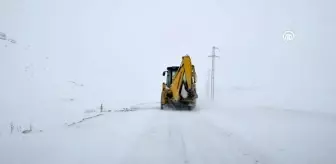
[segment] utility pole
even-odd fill
[[[212,62],[211,77],[211,98],[212,102],[214,99],[214,80],[215,64],[215,58],[220,56],[216,56],[215,52],[217,48],[218,51],[220,49],[214,46],[212,48],[212,54],[213,55],[207,56],[212,58]]]

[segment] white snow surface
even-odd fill
[[[174,163],[193,164],[203,163],[274,164],[336,164],[336,137],[336,77],[336,48],[334,44],[336,29],[334,1],[307,0],[248,0],[226,1],[211,0],[205,1],[179,0],[162,1],[146,0],[116,0],[110,1],[66,0],[48,1],[2,0],[0,4],[0,32],[6,34],[7,39],[14,39],[16,43],[0,39],[0,164],[103,164],[107,163],[128,164]],[[182,55],[190,54],[198,76],[198,95],[202,98],[206,97],[207,74],[212,62],[208,56],[213,45],[220,48],[216,62],[215,99],[221,101],[210,105],[201,101],[199,111],[161,111],[158,104],[147,106],[147,102],[160,101],[161,85],[165,80],[161,75],[167,66],[179,65]],[[97,115],[101,104],[108,110],[122,109],[134,105],[146,105],[134,111],[110,112],[98,117],[82,120]],[[281,35],[288,30],[294,31],[296,38],[292,41],[285,43]],[[16,128],[27,129],[31,124],[34,130],[27,134],[18,133]],[[10,122],[16,127],[10,135]],[[81,122],[72,126],[66,126],[72,122]]]
[[[70,127],[66,126],[28,134],[4,135],[0,137],[0,163],[13,164],[45,164],[72,164],[76,163],[85,164],[105,164],[109,163],[124,164],[217,164],[229,163],[236,164],[315,164],[319,163],[332,164],[336,162],[334,154],[336,147],[334,140],[336,136],[336,116],[302,111],[296,111],[269,109],[243,109],[223,108],[216,105],[203,105],[194,111],[182,111],[162,110],[151,108],[142,108],[132,112],[111,112]]]

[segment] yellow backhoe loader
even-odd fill
[[[182,61],[180,66],[175,66],[167,67],[167,70],[163,72],[163,76],[166,76],[166,82],[163,82],[162,86],[161,101],[161,109],[167,108],[180,109],[186,109],[191,110],[196,107],[196,101],[198,97],[196,90],[196,86],[197,76],[194,65],[192,64],[191,59],[189,55],[182,56]]]

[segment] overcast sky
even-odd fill
[[[102,103],[106,104],[110,107],[128,105],[144,102],[160,101],[161,84],[164,80],[162,73],[167,66],[180,64],[182,55],[188,54],[191,56],[199,77],[198,89],[200,95],[204,98],[207,74],[211,61],[207,56],[211,54],[211,46],[217,46],[221,50],[216,54],[220,56],[216,61],[216,99],[233,105],[246,104],[253,106],[271,106],[275,108],[283,108],[332,111],[336,104],[336,81],[335,74],[336,62],[334,41],[335,37],[335,2],[326,0],[234,0],[230,1],[212,0],[203,1],[197,0],[173,0],[167,1],[141,0],[98,0],[94,1],[84,0],[34,0],[0,0],[0,32],[6,33],[8,38],[14,39],[18,42],[14,44],[0,39],[0,112],[12,116],[23,111],[46,111],[51,113],[64,109],[79,109],[95,107]],[[287,29],[295,32],[295,40],[288,42],[283,41],[282,35]],[[77,85],[68,81],[73,81],[84,86]]]

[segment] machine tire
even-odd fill
[[[188,106],[188,110],[191,111],[192,110],[192,106]]]

